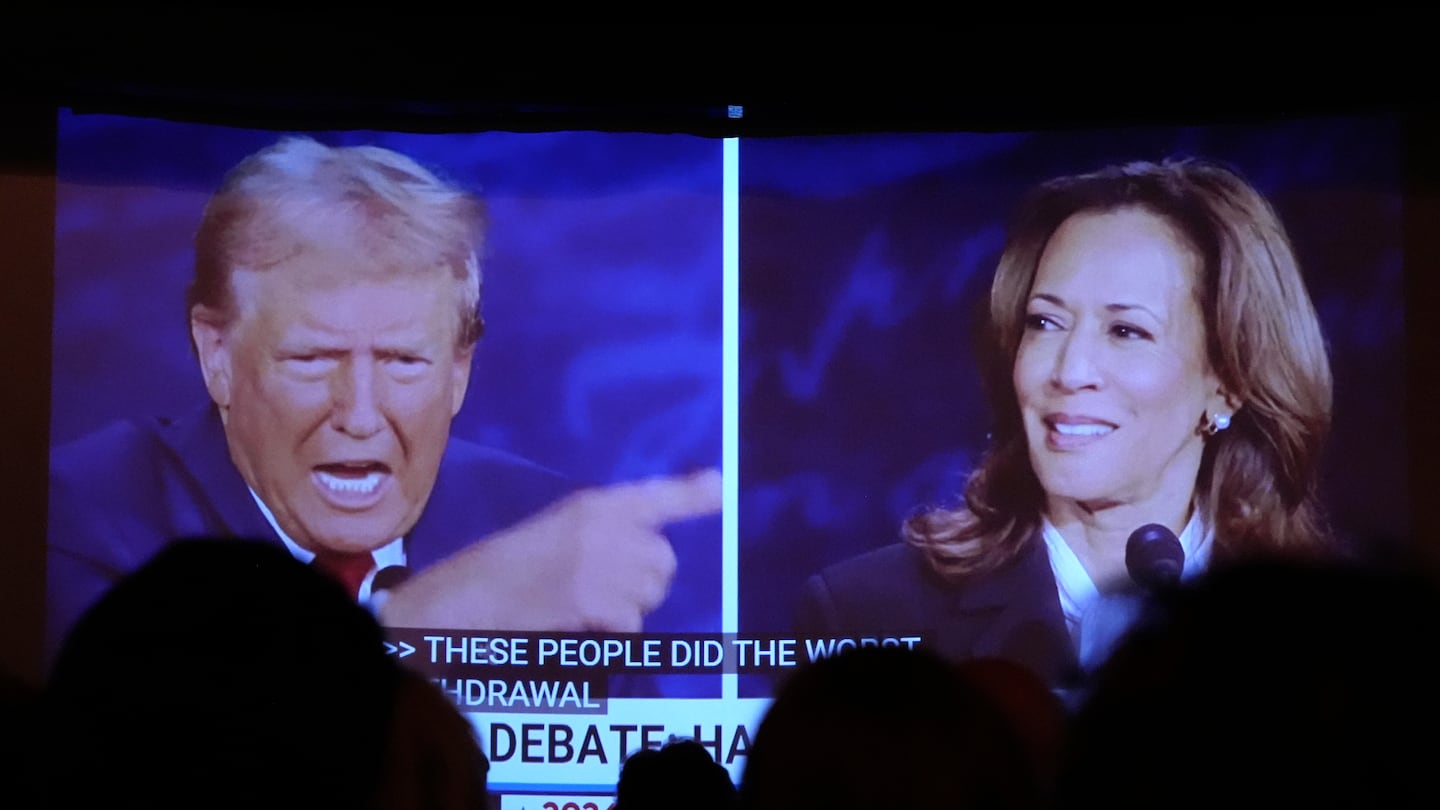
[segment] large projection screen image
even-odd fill
[[[727,138],[678,133],[576,131],[421,133],[363,130],[294,132],[62,111],[58,123],[45,640],[50,662],[87,607],[172,540],[236,535],[285,549],[303,561],[348,543],[372,552],[351,591],[385,626],[387,654],[433,681],[474,724],[501,808],[609,805],[626,755],[676,737],[699,739],[738,781],[765,710],[788,674],[836,650],[871,644],[928,646],[949,655],[1012,658],[1067,695],[1093,663],[1081,650],[1074,575],[1039,531],[1013,556],[1028,574],[946,579],[923,572],[901,529],[914,516],[961,506],[967,481],[1007,434],[985,379],[1022,380],[1015,358],[985,353],[991,286],[1016,214],[1039,183],[1135,162],[1199,159],[1244,179],[1284,229],[1333,381],[1329,435],[1317,462],[1315,500],[1342,547],[1359,556],[1393,557],[1411,533],[1406,425],[1402,124],[1386,117],[1320,118],[1271,123],[1008,132],[895,132]],[[1174,362],[1161,385],[1154,357],[1187,358],[1152,311],[1096,338],[1109,351],[1139,352],[1122,364],[1070,362],[1098,401],[1124,390],[1126,412],[1186,453],[1254,429],[1242,400],[1226,400],[1231,427],[1164,433],[1204,377],[1203,363]],[[1080,428],[1049,425],[1051,449],[1130,442],[1130,420],[1096,405]],[[1141,520],[1170,524],[1188,552],[1186,575],[1225,555],[1183,510]],[[1068,324],[1052,311],[1024,316],[1026,348]],[[1128,293],[1100,310],[1158,306]],[[1154,460],[1130,450],[1117,477]]]

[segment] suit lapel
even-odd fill
[[[1025,665],[1052,683],[1061,684],[1074,677],[1080,668],[1060,607],[1054,577],[1044,545],[1037,536],[1032,536],[1019,556],[1008,565],[987,576],[978,577],[961,587],[933,591],[937,602],[930,615],[944,617],[935,629],[936,644],[942,649],[970,657],[999,657]]]
[[[158,432],[163,445],[179,475],[167,477],[163,487],[169,513],[172,517],[171,533],[176,537],[197,537],[223,535],[269,540],[281,545],[278,537],[255,503],[244,480],[231,460],[224,430],[217,409],[208,406],[179,420],[161,425]]]

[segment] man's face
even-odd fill
[[[406,533],[417,521],[432,490],[453,418],[462,403],[468,381],[471,350],[456,348],[458,282],[442,272],[398,278],[373,278],[347,274],[343,261],[310,253],[263,272],[236,270],[233,279],[238,314],[228,325],[216,326],[199,307],[192,315],[192,325],[211,397],[220,406],[233,462],[291,538],[308,550],[371,551]]]

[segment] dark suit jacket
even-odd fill
[[[52,660],[67,629],[116,580],[139,567],[167,542],[186,537],[240,536],[284,545],[255,503],[231,458],[217,410],[209,406],[183,419],[115,424],[51,452],[47,589],[47,660]],[[434,489],[416,526],[404,536],[407,562],[412,571],[424,569],[471,542],[519,521],[574,488],[558,474],[512,455],[452,438],[446,449]]]
[[[1027,666],[1055,689],[1071,689],[1079,680],[1079,663],[1063,617],[1054,577],[1043,541],[1037,534],[1015,560],[999,570],[950,584],[935,574],[917,549],[899,542],[831,565],[805,582],[796,614],[796,633],[808,637],[864,637],[921,635],[922,644],[954,660],[976,657],[999,657]]]

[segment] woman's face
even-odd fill
[[[1077,502],[1088,511],[1120,505],[1187,509],[1194,489],[1203,448],[1200,426],[1208,413],[1228,408],[1206,359],[1204,322],[1195,294],[1200,261],[1186,241],[1164,220],[1138,207],[1073,215],[1055,232],[1044,249],[1026,305],[1025,329],[1012,370],[1032,465],[1053,509],[1057,498]]]

